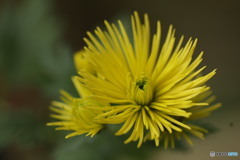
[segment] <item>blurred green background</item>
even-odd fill
[[[0,0],[0,160],[110,160],[115,159],[119,160],[144,159],[183,159],[187,160],[196,159],[210,159],[209,155],[210,151],[222,152],[233,151],[240,153],[240,122],[240,84],[240,37],[240,2],[236,0],[211,0],[199,0],[195,1],[189,0],[123,0],[119,1],[105,0],[100,1],[96,0]],[[86,35],[86,31],[93,31],[96,26],[103,26],[103,19],[113,22],[120,18],[125,24],[129,24],[129,17],[135,9],[141,14],[148,13],[151,21],[151,25],[154,33],[156,21],[161,20],[164,37],[169,25],[173,24],[177,31],[176,37],[183,35],[187,38],[196,36],[199,40],[196,52],[205,51],[203,64],[208,66],[206,72],[217,68],[217,74],[209,83],[223,106],[210,117],[204,120],[204,123],[210,123],[213,132],[207,136],[205,141],[195,139],[193,148],[180,143],[176,150],[170,149],[156,148],[151,144],[147,144],[137,150],[135,144],[122,145],[124,137],[116,137],[104,131],[92,139],[81,136],[65,140],[63,132],[55,132],[53,128],[45,126],[50,120],[48,107],[52,99],[58,99],[59,89],[63,89],[76,96],[71,80],[71,76],[76,74],[72,58],[73,53],[79,50],[84,46],[83,39]]]

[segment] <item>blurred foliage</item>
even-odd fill
[[[22,146],[20,147],[29,148],[39,145],[46,144],[44,145],[50,144],[54,144],[57,139],[56,134],[55,136],[51,129],[46,127],[45,125],[45,121],[42,120],[35,116],[33,115],[35,114],[30,111],[25,109],[19,110],[15,110],[15,111],[5,108],[0,107],[0,128],[1,132],[0,141],[0,149],[2,149],[7,146],[9,145],[16,144]]]
[[[6,77],[7,83],[17,85],[30,84],[37,85],[45,94],[52,95],[56,94],[60,88],[64,89],[68,89],[72,88],[71,83],[69,80],[71,75],[73,75],[74,71],[70,49],[61,41],[62,25],[56,17],[52,16],[50,0],[26,0],[16,6],[11,3],[7,3],[2,9],[0,16],[0,65],[1,71]]]
[[[146,145],[139,149],[137,149],[136,144],[132,143],[127,145],[122,142],[127,138],[125,137],[117,137],[113,135],[115,134],[108,132],[110,131],[105,130],[100,133],[92,138],[88,137],[80,136],[69,139],[58,145],[57,149],[54,153],[54,159],[59,160],[76,160],[80,159],[87,160],[137,160],[143,160],[147,159],[150,149],[154,151],[154,145]]]
[[[73,93],[73,87],[71,81],[71,77],[75,72],[72,60],[72,52],[66,44],[62,40],[62,25],[58,19],[53,15],[52,11],[51,2],[47,0],[24,0],[21,2],[8,1],[3,5],[1,5],[0,16],[0,106],[0,159],[35,159],[42,154],[46,154],[52,150],[59,140],[59,135],[63,139],[62,134],[56,134],[52,128],[46,127],[46,123],[49,121],[48,114],[49,114],[48,107],[51,99],[57,98],[59,89],[64,89]],[[47,159],[51,159],[49,155]]]

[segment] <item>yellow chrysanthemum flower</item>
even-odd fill
[[[51,122],[46,125],[51,126],[60,126],[55,129],[58,130],[69,130],[74,131],[65,137],[67,138],[78,135],[84,134],[93,136],[99,132],[103,127],[103,125],[94,121],[94,119],[97,115],[103,113],[100,111],[93,111],[88,109],[87,107],[96,106],[105,106],[105,104],[99,102],[88,98],[86,98],[92,94],[82,86],[77,83],[75,78],[73,78],[73,81],[78,92],[82,97],[83,98],[75,98],[70,95],[64,91],[61,91],[62,96],[61,99],[63,102],[54,101],[52,102],[52,106],[50,108],[51,110],[57,113],[58,114],[52,114],[51,117],[62,121],[52,122]]]
[[[139,141],[137,147],[141,147],[142,143],[148,140],[154,140],[157,147],[161,139],[164,141],[164,146],[167,147],[169,142],[173,148],[175,139],[184,138],[191,144],[188,134],[192,134],[203,139],[203,133],[208,131],[198,126],[191,124],[191,120],[195,119],[199,119],[209,115],[211,111],[219,107],[221,104],[210,105],[214,100],[209,87],[205,84],[216,72],[214,71],[202,76],[201,73],[205,67],[197,68],[201,62],[203,53],[200,53],[194,61],[192,57],[198,40],[189,39],[185,46],[182,46],[183,40],[183,35],[180,39],[176,46],[175,44],[174,29],[170,26],[166,39],[161,48],[160,47],[161,28],[159,20],[157,23],[157,30],[152,39],[150,33],[150,26],[147,14],[144,15],[144,23],[142,24],[137,12],[135,12],[131,18],[132,26],[132,39],[130,39],[121,21],[118,21],[118,26],[109,23],[105,20],[106,31],[101,30],[98,26],[95,32],[96,36],[87,31],[89,38],[84,39],[87,45],[81,53],[76,54],[75,59],[76,66],[80,76],[74,77],[74,81],[78,88],[84,88],[89,94],[84,98],[99,104],[95,105],[83,105],[86,112],[94,113],[94,116],[82,115],[92,124],[102,126],[99,124],[122,124],[122,126],[116,133],[116,135],[123,135],[130,132],[130,136],[125,142]],[[74,124],[79,127],[78,133],[81,134],[81,127],[85,125],[86,121],[81,121]],[[66,112],[54,111],[65,117]],[[60,122],[56,122],[60,125],[68,129],[68,124],[64,125]],[[70,103],[69,106],[75,106]],[[103,103],[106,105],[98,105]],[[90,133],[89,130],[85,131]]]

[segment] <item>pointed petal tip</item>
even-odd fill
[[[64,137],[66,138],[64,139],[69,139],[71,137],[68,135]]]
[[[51,122],[47,123],[44,125],[49,126],[53,126]]]

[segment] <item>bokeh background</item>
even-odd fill
[[[164,159],[169,160],[174,159],[195,160],[206,159],[236,159],[240,157],[218,157],[210,158],[209,151],[224,152],[232,151],[240,153],[240,115],[240,84],[240,2],[236,0],[158,0],[124,0],[118,1],[106,0],[0,0],[0,160],[115,160],[148,159],[153,160]],[[55,132],[53,128],[45,126],[50,120],[48,107],[52,99],[58,100],[59,90],[63,89],[76,96],[76,92],[71,82],[71,76],[76,74],[72,58],[73,54],[84,46],[83,39],[86,35],[86,31],[93,31],[96,26],[103,26],[103,20],[114,22],[119,18],[129,27],[129,17],[135,9],[141,14],[148,12],[154,32],[157,19],[161,21],[164,37],[170,24],[173,24],[177,31],[176,37],[183,35],[187,38],[192,37],[199,39],[196,52],[205,51],[203,64],[208,66],[206,72],[217,68],[217,74],[209,83],[223,106],[202,122],[211,130],[204,140],[193,139],[194,147],[179,143],[178,148],[165,150],[161,147],[156,149],[152,144],[147,144],[137,150],[135,144],[123,145],[123,137],[115,137],[105,131],[91,139],[81,136],[65,140],[64,138],[65,132]]]

